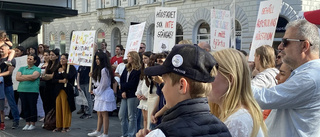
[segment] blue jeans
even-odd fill
[[[88,106],[83,106],[83,107],[85,114],[87,114],[91,115],[93,110],[93,102],[91,98],[91,93],[89,93],[89,84],[81,84],[80,87],[81,89],[84,93],[88,102]]]
[[[139,100],[135,97],[131,98],[123,99],[122,98],[119,112],[119,117],[121,124],[121,128],[122,134],[123,136],[134,137],[137,131],[137,107],[139,103]]]
[[[15,101],[13,88],[14,87],[10,86],[5,87],[7,86],[4,87],[5,95],[6,97],[11,110],[12,115],[14,119],[12,120],[15,122],[19,122],[20,116],[19,118],[19,113],[17,105]]]

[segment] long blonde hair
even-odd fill
[[[251,89],[250,72],[246,59],[242,53],[234,49],[226,49],[213,53],[213,55],[219,65],[218,69],[214,68],[212,71],[213,76],[218,71],[227,79],[229,83],[229,87],[227,92],[221,97],[222,101],[222,106],[219,107],[218,104],[213,103],[209,103],[211,112],[212,113],[217,116],[220,120],[225,121],[231,115],[237,111],[243,106],[250,114],[253,120],[253,127],[251,135],[252,137],[256,137],[261,127],[266,137],[267,135],[267,129],[265,124],[263,120],[263,116],[260,107],[254,98],[253,94]]]
[[[136,70],[140,70],[141,67],[140,58],[139,54],[135,51],[130,51],[132,52],[128,52],[128,55],[130,55],[132,59],[132,62],[130,63],[128,62],[127,66],[126,64],[127,71],[132,71],[133,69]]]
[[[276,57],[275,56],[275,52],[273,48],[271,46],[267,45],[263,45],[256,49],[255,54],[255,55],[259,55],[260,56],[259,60],[260,60],[261,67],[264,69],[270,68],[274,68],[275,66],[275,61]]]

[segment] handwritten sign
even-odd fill
[[[144,22],[139,24],[134,25],[130,25],[129,30],[129,31],[126,47],[125,53],[124,55],[124,59],[127,59],[127,56],[128,52],[133,51],[137,51],[138,53],[140,46],[143,35],[144,30],[146,22]]]
[[[260,5],[254,33],[253,39],[250,51],[249,57],[249,61],[254,61],[254,58],[255,50],[259,47],[263,45],[268,45],[272,46],[275,31],[277,24],[278,19],[281,8],[281,6],[282,0],[267,0],[269,1],[264,1],[260,2]]]
[[[27,62],[27,57],[29,56],[25,55],[20,57],[16,57],[14,58],[16,62],[15,70],[14,68],[12,75],[13,89],[16,90],[17,90],[19,83],[16,79],[16,75],[20,67],[23,67],[28,65]]]
[[[176,28],[177,8],[175,7],[156,7],[155,12],[155,29],[154,42],[154,46],[153,50],[155,53],[159,53],[164,51],[168,51],[172,49],[172,48],[175,44]]]
[[[69,50],[69,54],[68,63],[71,64],[79,65],[84,66],[91,66],[92,64],[94,53],[94,44],[96,31],[74,31],[72,36],[71,43]]]
[[[230,35],[231,27],[230,11],[225,10],[213,9],[211,11],[211,45],[210,43],[212,50],[214,50],[215,51],[227,48],[229,48]]]

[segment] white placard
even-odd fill
[[[16,62],[15,70],[14,68],[12,75],[13,89],[16,90],[17,90],[19,83],[16,79],[16,75],[20,67],[23,67],[28,65],[27,63],[27,59],[28,57],[29,56],[25,55],[20,57],[16,57],[14,58]]]
[[[282,0],[267,0],[269,1],[264,1],[260,2],[260,5],[258,13],[257,21],[256,21],[254,34],[251,46],[249,57],[248,61],[254,61],[254,56],[255,50],[259,47],[263,45],[268,45],[272,46],[276,27],[281,7]]]
[[[94,44],[95,39],[96,31],[92,30],[90,31],[74,31],[72,36],[71,43],[69,50],[68,64],[86,66],[91,66],[93,60],[95,43]]]
[[[124,59],[127,59],[127,56],[128,52],[133,51],[137,51],[138,53],[140,46],[143,35],[146,22],[143,22],[143,23],[132,25],[130,25],[129,30],[128,37],[127,41],[126,48],[124,56]]]
[[[159,53],[165,51],[170,51],[175,44],[176,34],[176,24],[177,12],[177,8],[175,7],[156,7],[155,12],[155,25],[154,44],[154,53]]]
[[[213,9],[211,11],[211,44],[210,42],[211,48],[212,50],[217,51],[223,49],[229,48],[230,39],[231,23],[230,15],[230,11],[227,10]]]

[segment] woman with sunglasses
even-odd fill
[[[247,61],[242,53],[234,49],[226,49],[213,53],[213,55],[219,65],[212,69],[212,73],[215,77],[215,79],[212,83],[212,91],[208,95],[208,99],[210,107],[212,113],[225,123],[229,130],[232,136],[237,137],[260,137],[267,136],[267,131],[265,123],[264,123],[261,110],[258,104],[255,100],[251,89],[250,76],[250,71],[248,66]]]

